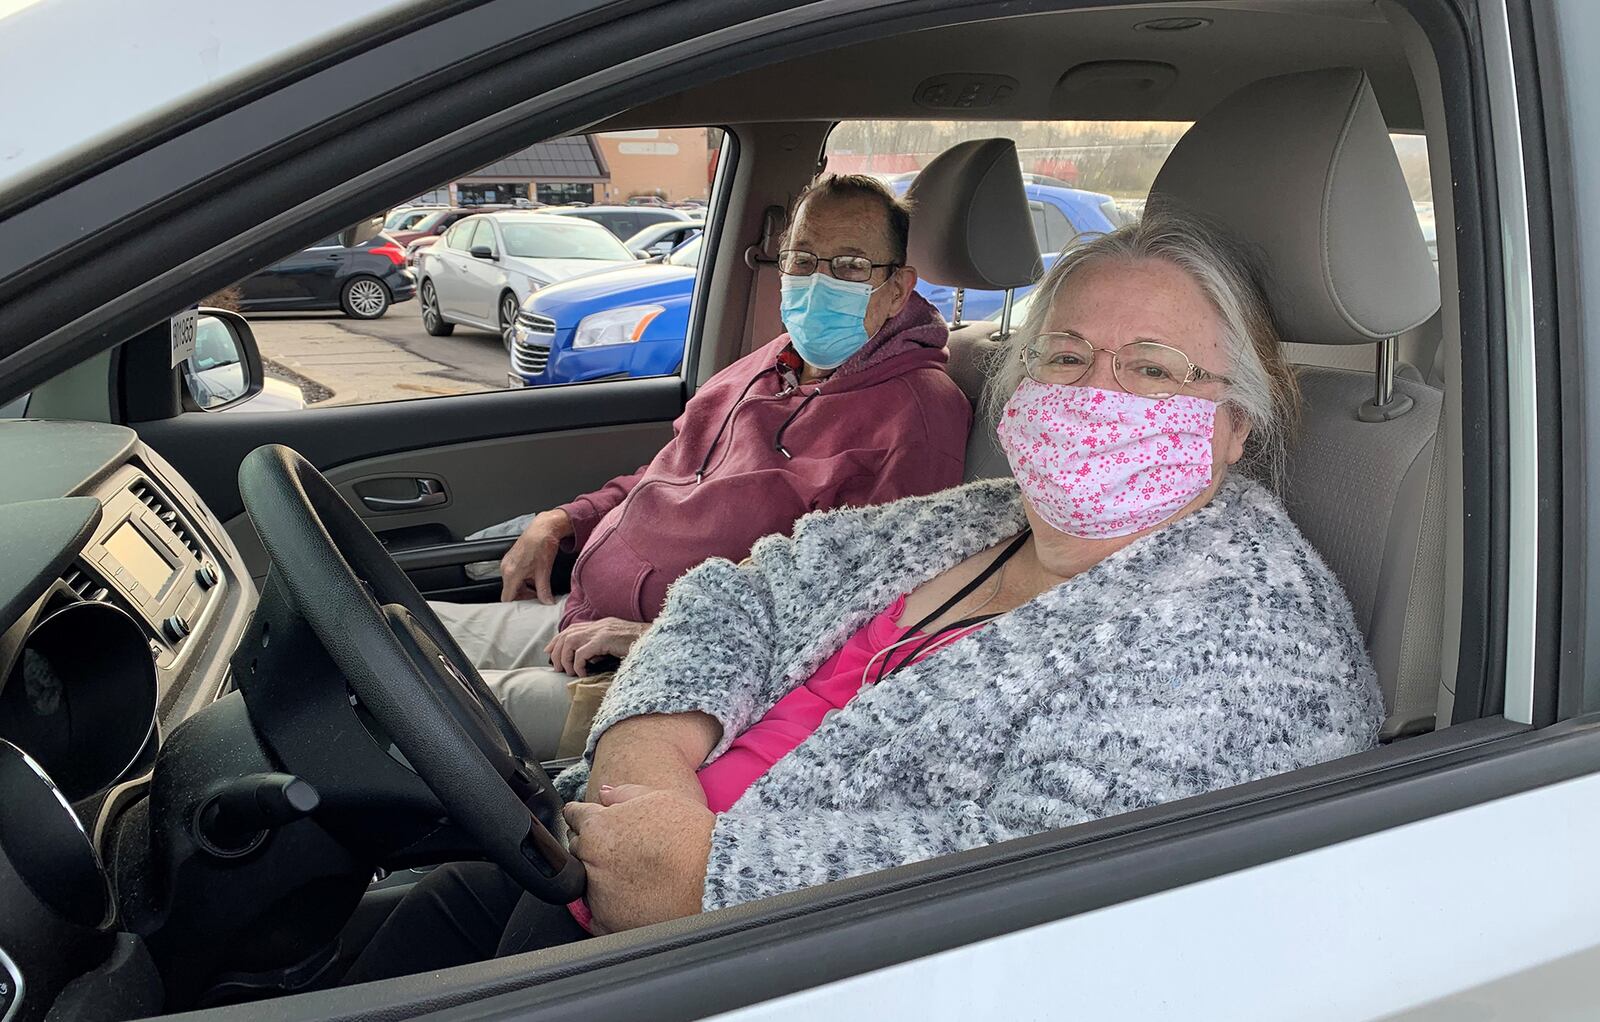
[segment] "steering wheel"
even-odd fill
[[[561,798],[474,667],[387,551],[327,479],[295,451],[278,444],[256,448],[242,462],[239,475],[241,497],[289,601],[322,643],[354,693],[454,821],[492,860],[537,898],[563,905],[581,896],[586,883],[582,864],[568,853],[557,835],[563,831]]]

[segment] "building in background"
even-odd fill
[[[655,197],[669,203],[707,199],[709,192],[708,156],[711,146],[708,128],[665,128],[606,132],[592,136],[611,172],[604,195],[596,201],[623,205],[633,198]]]
[[[413,202],[468,205],[513,203],[521,199],[547,204],[625,204],[632,198],[654,198],[669,203],[708,199],[712,157],[722,132],[701,128],[631,130],[569,137],[538,143],[418,197]]]

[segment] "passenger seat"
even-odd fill
[[[945,286],[980,290],[1009,290],[1035,283],[1043,272],[1014,141],[1002,138],[963,141],[938,155],[919,172],[905,195],[914,204],[907,259],[922,279]],[[953,327],[950,334],[948,372],[976,407],[980,399],[990,362],[1001,346],[990,337],[998,329],[994,322],[979,321]],[[1010,475],[1009,463],[996,444],[992,427],[975,417],[966,455],[965,480]]]
[[[1299,441],[1291,453],[1286,498],[1295,520],[1343,583],[1365,635],[1390,710],[1383,734],[1394,737],[1431,728],[1440,682],[1444,552],[1443,447],[1439,433],[1442,392],[1417,380],[1394,375],[1394,338],[1426,323],[1440,307],[1438,279],[1382,115],[1364,71],[1337,68],[1273,77],[1247,85],[1201,117],[1174,148],[1154,183],[1147,210],[1170,205],[1221,223],[1256,251],[1285,341],[1306,345],[1362,345],[1374,370],[1296,366],[1305,401]]]

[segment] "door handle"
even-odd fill
[[[362,495],[361,499],[367,508],[374,511],[392,511],[415,510],[436,506],[445,503],[448,497],[443,485],[439,480],[428,478],[418,478],[414,480],[417,490],[416,496],[404,498],[390,498],[367,495]]]
[[[330,254],[325,256],[326,259],[335,261],[339,260],[343,258],[343,254]]]

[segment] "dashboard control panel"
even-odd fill
[[[208,549],[176,506],[143,475],[133,471],[126,483],[104,502],[102,522],[95,539],[84,551],[80,561],[149,624],[151,651],[159,666],[168,667],[194,630],[213,590],[220,584],[220,575]]]

